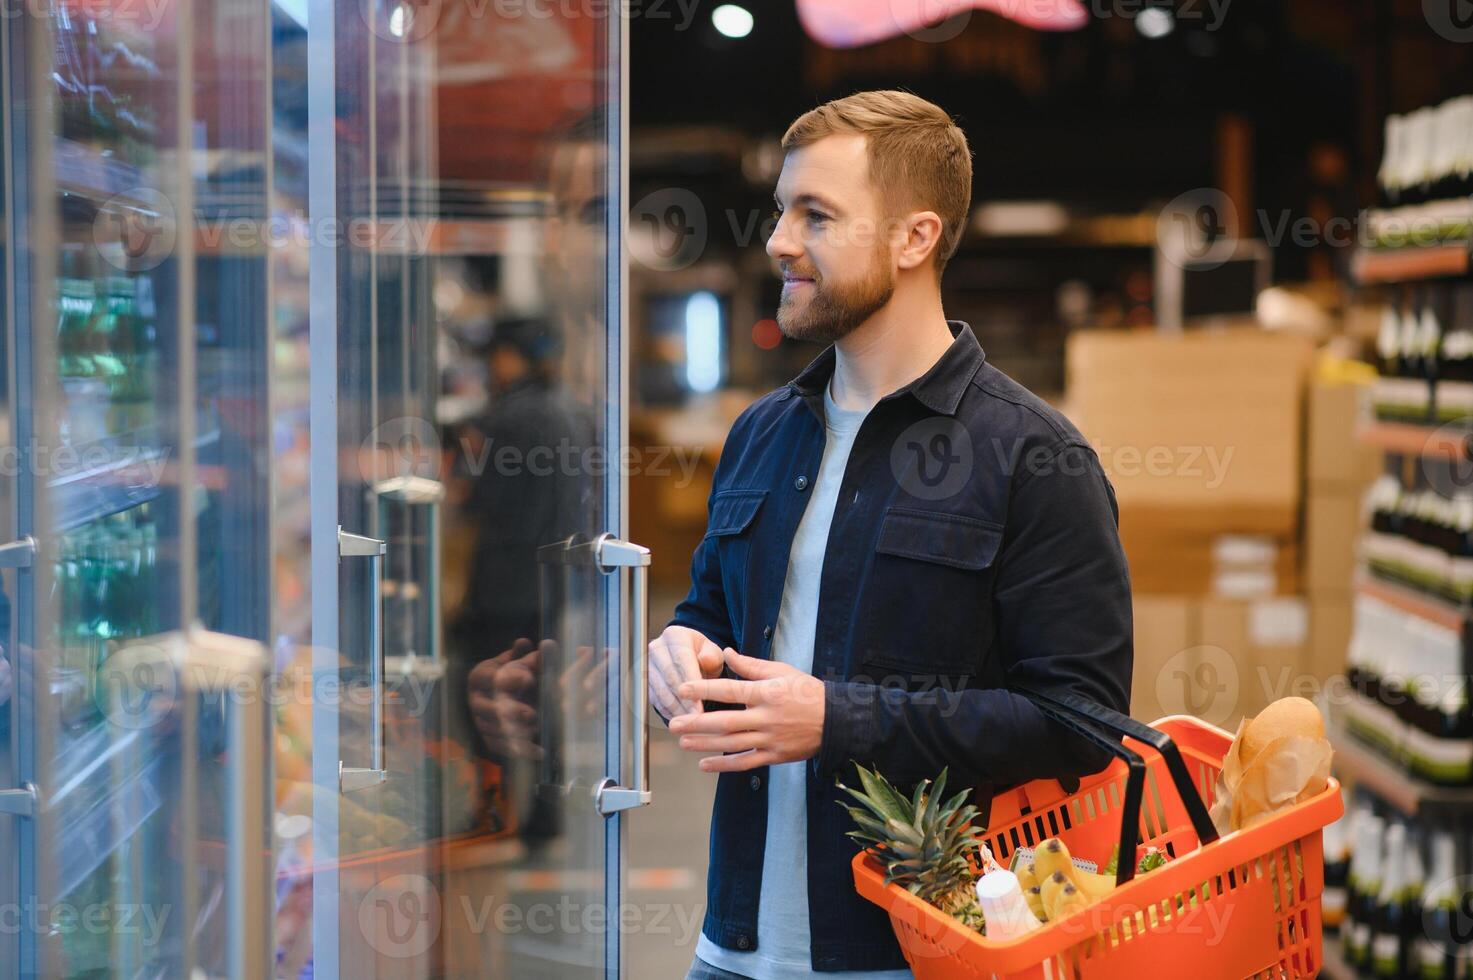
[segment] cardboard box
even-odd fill
[[[1324,594],[1342,596],[1351,589],[1356,559],[1356,540],[1362,529],[1360,491],[1329,492],[1311,491],[1306,508],[1304,578],[1306,592],[1311,595]]]
[[[1133,600],[1134,642],[1134,666],[1132,682],[1131,713],[1133,717],[1148,722],[1182,711],[1181,699],[1176,692],[1181,688],[1174,674],[1184,668],[1184,658],[1189,659],[1197,624],[1198,603],[1193,599],[1176,596],[1136,595]]]
[[[1310,639],[1305,664],[1306,671],[1322,684],[1344,675],[1353,626],[1353,597],[1349,592],[1336,595],[1317,595],[1310,599]]]
[[[1232,732],[1241,718],[1257,714],[1269,702],[1285,696],[1314,693],[1304,667],[1309,637],[1309,605],[1300,597],[1279,597],[1271,599],[1242,601],[1210,599],[1202,601],[1198,635],[1200,667],[1193,687],[1194,695],[1202,706],[1197,715]]]
[[[1310,493],[1357,493],[1381,473],[1385,456],[1375,447],[1361,442],[1355,436],[1369,391],[1369,385],[1349,383],[1330,383],[1317,379],[1311,383],[1308,394],[1308,409],[1306,475]]]
[[[1132,684],[1132,716],[1147,722],[1172,714],[1191,714],[1233,732],[1243,717],[1256,714],[1273,699],[1293,695],[1313,697],[1325,677],[1332,676],[1343,662],[1344,646],[1339,647],[1338,660],[1331,652],[1338,643],[1348,644],[1349,616],[1348,598],[1343,610],[1332,609],[1329,601],[1316,613],[1322,649],[1312,646],[1312,610],[1302,597],[1278,597],[1256,600],[1231,600],[1136,594],[1134,598],[1135,656]],[[1336,632],[1343,625],[1343,638]]]
[[[1295,531],[1300,500],[1303,435],[1303,391],[1313,351],[1308,340],[1249,328],[1169,334],[1083,330],[1069,336],[1066,360],[1067,386],[1077,425],[1095,447],[1123,506],[1149,509],[1160,527],[1289,535]]]
[[[1158,521],[1152,510],[1122,505],[1120,519],[1121,542],[1127,557],[1133,589],[1142,594],[1178,595],[1199,597],[1217,593],[1221,574],[1231,572],[1262,572],[1267,583],[1265,594],[1296,594],[1300,589],[1300,553],[1296,540],[1286,536],[1269,536],[1270,547],[1267,559],[1247,565],[1223,562],[1218,546],[1228,536],[1216,530],[1184,529],[1173,527],[1169,521]]]

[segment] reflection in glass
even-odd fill
[[[506,6],[370,4],[366,33],[356,10],[339,13],[335,153],[338,217],[346,232],[338,249],[338,516],[343,529],[387,542],[380,581],[366,563],[344,558],[339,572],[339,677],[383,704],[385,781],[340,797],[337,863],[344,915],[335,961],[343,976],[403,968],[426,975],[603,976],[609,939],[601,930],[505,931],[487,925],[485,904],[586,910],[605,901],[606,823],[591,807],[592,787],[607,771],[609,577],[586,560],[586,544],[612,524],[603,507],[614,446],[606,429],[609,348],[605,29],[602,19],[553,11],[530,17]],[[345,766],[369,766],[375,713],[349,699],[335,707]],[[411,912],[439,913],[432,937],[419,935]]]

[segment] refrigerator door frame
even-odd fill
[[[16,567],[11,636],[6,638],[14,675],[9,752],[19,787],[34,792],[30,815],[0,814],[0,842],[18,857],[8,878],[0,879],[20,916],[16,942],[0,944],[0,978],[51,975],[58,970],[39,925],[60,897],[56,861],[61,813],[48,796],[56,766],[61,707],[46,680],[46,667],[60,652],[49,648],[49,627],[62,614],[54,598],[50,561],[61,538],[50,462],[36,453],[51,443],[40,422],[60,417],[64,407],[55,379],[57,359],[54,314],[60,243],[54,94],[51,75],[54,34],[50,19],[24,10],[17,16],[7,1],[7,15],[0,19],[5,147],[2,151],[6,177],[5,341],[11,350],[5,382],[11,397],[11,439],[17,451],[11,513],[3,515],[16,542],[29,538],[34,549],[29,562]],[[171,458],[163,472],[164,483],[187,488],[195,483],[195,335],[193,222],[183,221],[167,262],[172,276],[160,306],[173,312],[172,332],[160,349],[173,355],[172,374],[158,403],[172,408],[173,417],[160,422]],[[173,574],[160,567],[161,586],[154,598],[170,608],[169,621],[182,625],[193,622],[195,611],[194,575],[179,572],[198,565],[194,519],[175,493],[177,548]],[[172,87],[177,127],[160,139],[160,148],[193,147],[193,65],[196,50],[188,4],[176,12]],[[192,215],[193,175],[191,166],[161,168],[176,215]],[[182,921],[197,909],[191,879],[198,848],[185,844],[178,885]],[[192,929],[186,929],[178,956],[186,969],[196,962]],[[197,842],[197,808],[183,809],[184,839]],[[189,785],[193,765],[183,757],[172,788]]]
[[[30,102],[17,97],[17,90],[33,90],[41,73],[30,61],[32,17],[0,17],[0,50],[4,56],[0,80],[0,112],[3,116],[4,149],[0,153],[5,169],[5,342],[9,352],[5,382],[10,406],[12,441],[17,448],[28,444],[35,412],[32,339],[35,311],[47,307],[48,297],[35,289],[49,281],[32,268],[33,249],[19,246],[34,239],[28,234],[31,175],[38,163],[45,174],[47,161],[33,157]],[[23,612],[34,608],[36,590],[34,577],[39,562],[15,571],[10,635],[3,638],[12,671],[10,743],[5,747],[14,784],[0,790],[37,786],[37,747],[34,740],[21,734],[37,732],[34,657],[22,653],[35,645],[34,616]],[[0,814],[0,846],[18,857],[0,875],[0,894],[14,908],[24,910],[23,897],[37,895],[38,801],[29,817]],[[29,467],[20,466],[15,476],[5,520],[7,535],[14,539],[36,533],[35,494],[26,477]],[[35,934],[21,928],[17,941],[0,946],[0,977],[36,975],[38,958]]]
[[[311,646],[313,678],[333,677],[339,669],[339,469],[340,465],[338,337],[341,263],[336,236],[313,240],[310,251],[309,377],[310,381]],[[629,42],[622,16],[605,18],[602,56],[606,165],[604,377],[606,386],[602,416],[605,447],[612,459],[628,441],[629,358],[626,230]],[[342,877],[338,865],[340,767],[343,749],[337,712],[318,702],[312,718],[313,853],[325,858],[314,862],[312,932],[314,972],[329,979],[341,976]],[[336,143],[337,13],[334,0],[310,0],[308,11],[308,204],[314,227],[340,227]],[[607,672],[604,767],[606,776],[618,782],[626,768],[623,669]],[[608,911],[620,908],[623,894],[624,812],[614,812],[603,821],[603,900]],[[606,637],[624,636],[631,597],[628,575],[604,575],[602,628]],[[627,473],[620,470],[604,479],[602,504],[609,532],[619,539],[628,539]],[[618,929],[606,929],[603,944],[604,974],[622,976],[623,952]],[[595,808],[591,795],[584,805]]]

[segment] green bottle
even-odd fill
[[[94,284],[89,280],[69,278],[58,282],[58,329],[57,346],[59,375],[64,378],[89,377],[95,373],[90,350],[89,325],[95,312],[96,296]]]
[[[1350,966],[1369,970],[1376,900],[1381,884],[1381,872],[1382,820],[1368,810],[1360,810],[1355,827],[1354,843],[1348,880],[1347,918],[1342,933],[1344,955]]]
[[[1405,824],[1396,821],[1386,829],[1381,887],[1376,895],[1370,953],[1371,974],[1379,980],[1401,980],[1406,975],[1408,942],[1415,924],[1410,909],[1420,909],[1420,903],[1409,903],[1409,898],[1420,886],[1412,880],[1413,864]]]
[[[1455,841],[1447,831],[1436,831],[1431,840],[1431,875],[1420,906],[1421,925],[1414,943],[1411,967],[1420,980],[1459,980],[1458,943],[1454,921],[1459,913],[1459,883],[1456,877]]]

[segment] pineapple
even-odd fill
[[[972,860],[979,850],[983,829],[971,825],[978,813],[976,806],[962,804],[969,792],[965,789],[946,801],[943,796],[948,771],[943,769],[932,788],[931,780],[921,780],[909,800],[877,772],[856,764],[863,791],[838,785],[862,806],[843,805],[860,829],[848,833],[886,866],[886,884],[895,883],[979,932],[983,931],[984,919],[976,901]]]

